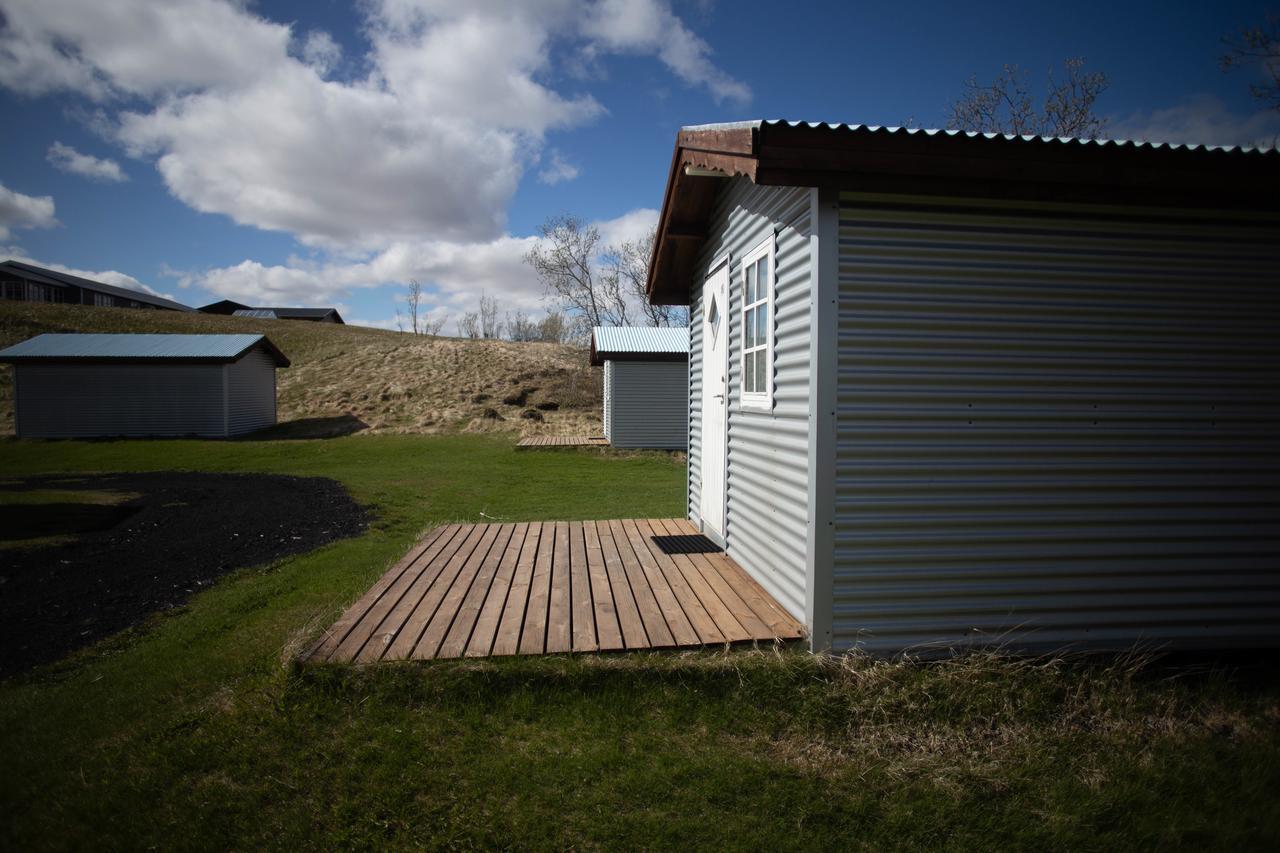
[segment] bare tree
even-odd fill
[[[535,321],[531,320],[523,310],[518,310],[513,314],[508,312],[505,324],[508,337],[513,341],[526,342],[540,340],[539,333],[539,324]]]
[[[656,226],[643,237],[608,247],[602,256],[607,278],[613,279],[626,299],[638,303],[640,315],[645,325],[658,326],[687,326],[687,310],[678,306],[655,305],[649,302],[646,290],[649,265],[657,233]]]
[[[409,283],[409,289],[405,300],[409,321],[409,331],[416,335],[421,334],[420,319],[420,308],[422,300],[422,290],[421,285],[417,280],[411,279]],[[399,319],[399,313],[397,309],[397,316]]]
[[[481,333],[480,316],[478,312],[467,312],[458,320],[457,325],[459,336],[466,338],[477,339],[481,337]]]
[[[538,324],[538,339],[545,342],[564,343],[569,339],[570,327],[564,312],[556,310],[550,310]]]
[[[422,327],[424,335],[438,336],[446,325],[449,318],[449,314],[441,314],[433,319],[428,317],[424,319]]]
[[[488,296],[482,292],[479,303],[478,317],[479,315],[480,336],[484,338],[489,339],[501,337],[504,328],[498,317],[498,298]]]
[[[1224,72],[1239,68],[1260,65],[1266,78],[1262,83],[1250,83],[1250,90],[1255,98],[1264,102],[1272,109],[1280,111],[1280,15],[1268,14],[1265,26],[1242,27],[1236,37],[1222,39],[1227,51],[1220,57],[1220,66]]]
[[[949,105],[947,123],[949,128],[976,132],[1069,137],[1097,139],[1105,129],[1106,119],[1094,113],[1094,105],[1098,97],[1107,89],[1109,82],[1105,72],[1084,72],[1084,61],[1081,57],[1064,61],[1065,78],[1059,82],[1050,68],[1043,105],[1038,107],[1028,86],[1026,73],[1016,65],[1005,65],[1002,73],[989,85],[981,85],[973,75],[966,81],[964,97]]]
[[[563,215],[547,219],[540,228],[541,239],[525,256],[524,261],[530,265],[546,289],[547,295],[580,320],[587,328],[598,325],[625,325],[628,321],[627,303],[618,281],[600,273],[597,267],[600,236],[598,229],[573,216]]]

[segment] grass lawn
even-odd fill
[[[334,476],[378,514],[368,533],[280,563],[231,575],[178,611],[66,661],[0,685],[0,844],[6,849],[80,848],[621,847],[744,849],[975,848],[1127,849],[1156,847],[1273,848],[1280,839],[1280,692],[1272,670],[1241,675],[1106,662],[1023,661],[979,655],[937,664],[820,659],[798,652],[701,653],[392,664],[363,669],[291,666],[289,655],[361,592],[426,528],[441,521],[679,516],[684,468],[659,455],[612,456],[597,452],[513,452],[509,440],[478,437],[361,436],[313,442],[0,442],[2,476],[84,471],[203,470]]]

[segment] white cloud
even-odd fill
[[[710,46],[681,22],[661,0],[602,0],[588,8],[582,30],[594,42],[589,48],[603,47],[614,51],[654,54],[687,84],[707,87],[718,102],[727,101],[745,103],[751,100],[751,90],[747,85],[733,78],[712,62]]]
[[[605,247],[646,238],[658,222],[659,211],[651,208],[638,208],[616,218],[596,223],[601,235],[601,245]]]
[[[0,183],[0,240],[9,239],[12,229],[25,228],[48,228],[58,224],[55,215],[55,205],[52,196],[31,196],[9,189]]]
[[[301,49],[301,56],[304,62],[321,76],[325,76],[337,67],[342,58],[342,48],[332,37],[329,33],[322,31],[311,31],[303,41]]]
[[[539,173],[538,177],[540,182],[549,185],[554,185],[564,181],[572,180],[578,177],[580,171],[578,167],[564,160],[560,152],[552,149],[550,162]]]
[[[707,88],[717,99],[745,99],[750,93],[711,62],[709,47],[658,0],[634,4],[583,0],[500,0],[463,4],[441,0],[369,0],[360,7],[370,51],[348,64],[368,71],[356,79],[325,79],[342,57],[338,43],[321,30],[301,33],[224,0],[121,0],[93,5],[71,0],[6,0],[0,39],[0,85],[31,95],[68,90],[94,101],[117,139],[135,156],[152,157],[172,194],[196,210],[225,215],[244,225],[293,234],[305,244],[335,250],[376,251],[408,240],[491,241],[504,234],[507,207],[527,167],[538,160],[547,131],[567,129],[602,116],[606,110],[589,93],[556,91],[550,85],[559,58],[581,47],[600,57],[614,52],[655,56],[688,84]],[[546,180],[567,179],[573,167],[553,156]]]
[[[1108,122],[1107,134],[1110,138],[1179,144],[1230,145],[1273,147],[1280,136],[1280,114],[1266,110],[1247,115],[1235,115],[1218,97],[1204,95],[1191,98],[1173,107],[1157,110],[1138,112]]]
[[[56,168],[62,171],[83,176],[93,180],[109,182],[123,182],[129,179],[116,161],[106,158],[101,158],[79,152],[73,147],[55,141],[50,147],[47,153],[47,160]]]

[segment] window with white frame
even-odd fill
[[[774,257],[775,240],[772,235],[743,258],[741,284],[742,290],[741,335],[742,347],[741,398],[743,408],[770,410],[772,406],[773,299]]]

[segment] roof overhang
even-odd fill
[[[1227,209],[1280,210],[1280,151],[1011,136],[772,121],[686,127],[678,133],[668,177],[646,287],[651,304],[687,304],[715,202],[726,178],[744,177],[758,185],[817,187],[883,192]]]

